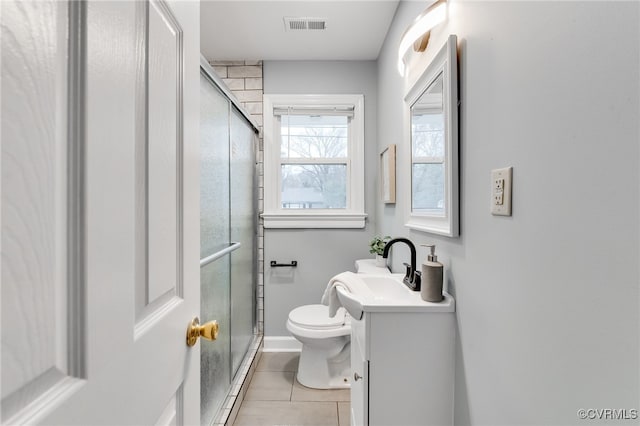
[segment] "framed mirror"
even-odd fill
[[[407,109],[407,123],[410,146],[410,186],[407,191],[406,227],[418,230],[451,237],[459,237],[459,189],[458,166],[458,118],[457,39],[455,35],[450,35],[445,43],[410,90],[405,98]]]

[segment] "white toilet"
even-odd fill
[[[287,330],[302,344],[302,349],[299,362],[297,377],[298,382],[307,387],[319,389],[330,389],[349,388],[351,375],[350,356],[350,346],[351,318],[344,308],[339,308],[335,317],[329,317],[329,306],[318,304],[300,306],[292,310],[289,314],[286,326]],[[388,268],[375,267],[375,260],[370,259],[356,260],[356,272],[361,273],[390,274]]]
[[[303,346],[300,356],[297,377],[299,383],[307,387],[319,389],[327,389],[346,388],[350,387],[349,377],[350,373],[350,317],[343,308],[339,308],[335,317],[329,318],[329,306],[318,304],[297,307],[290,312],[286,325],[287,329]]]

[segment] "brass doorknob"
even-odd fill
[[[188,326],[186,338],[187,344],[189,347],[194,346],[200,336],[209,340],[216,340],[218,335],[219,326],[217,321],[211,321],[204,324],[200,325],[198,317],[195,317]]]

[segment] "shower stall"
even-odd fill
[[[200,139],[201,143],[201,318],[216,319],[220,326],[218,340],[201,344],[201,424],[206,425],[219,421],[220,413],[228,404],[232,389],[238,381],[241,367],[250,353],[249,349],[257,338],[256,317],[257,231],[256,152],[258,140],[256,127],[203,59],[201,63]]]

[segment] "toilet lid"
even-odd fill
[[[292,310],[289,315],[289,320],[296,325],[307,328],[316,329],[330,329],[342,327],[344,324],[346,311],[342,307],[338,309],[335,317],[331,318],[329,316],[328,306],[317,304],[315,305],[307,305],[301,306]]]

